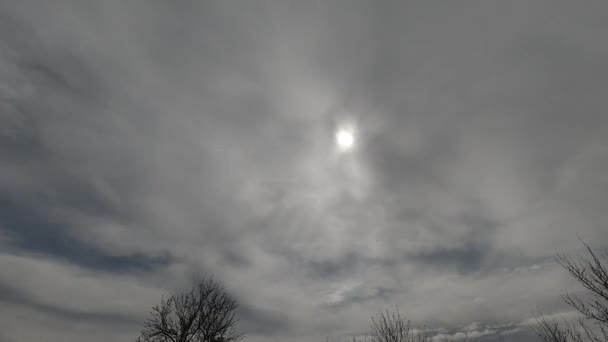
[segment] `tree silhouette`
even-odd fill
[[[160,305],[154,306],[137,340],[139,342],[234,342],[242,339],[242,334],[236,331],[235,327],[237,320],[235,316],[235,311],[238,305],[235,300],[227,293],[222,285],[212,277],[207,277],[197,282],[189,291],[173,295],[166,299],[161,299]]]
[[[579,313],[582,317],[576,322],[561,321],[555,318],[549,319],[541,316],[537,318],[537,325],[533,329],[542,342],[608,342],[608,268],[605,263],[608,262],[608,257],[604,254],[600,256],[585,242],[581,241],[588,252],[588,257],[575,258],[565,255],[557,255],[557,262],[571,274],[587,291],[585,299],[568,293],[562,297],[565,302]]]
[[[372,342],[421,342],[427,340],[426,336],[422,331],[416,332],[412,325],[410,320],[406,320],[397,309],[394,313],[384,312],[379,312],[376,316],[372,316],[372,321],[370,335]]]

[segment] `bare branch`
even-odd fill
[[[146,321],[137,342],[235,342],[241,339],[243,335],[235,330],[237,321],[235,313],[238,306],[236,302],[225,290],[223,286],[212,277],[198,281],[189,291],[173,295],[166,300],[162,299],[160,305],[153,307],[150,318]]]
[[[582,299],[575,295],[567,294],[562,296],[563,301],[584,316],[575,325],[565,320],[561,323],[554,319],[549,319],[537,315],[537,324],[533,329],[543,342],[581,342],[585,341],[598,342],[608,342],[608,269],[594,250],[587,244],[581,240],[588,253],[588,258],[581,257],[575,258],[565,255],[557,254],[557,262],[588,291],[589,299]]]
[[[376,316],[372,316],[372,321],[370,334],[372,342],[422,342],[427,340],[426,335],[422,329],[418,332],[415,331],[410,321],[405,319],[397,309],[394,313],[384,312],[379,312]]]

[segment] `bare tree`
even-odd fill
[[[573,258],[565,255],[557,255],[557,262],[571,274],[586,290],[588,297],[584,299],[574,295],[567,294],[562,297],[565,302],[579,313],[582,318],[573,323],[566,320],[548,319],[544,317],[537,317],[537,326],[532,328],[543,342],[608,342],[608,268],[604,262],[608,262],[608,257],[604,253],[601,257],[585,242],[581,241],[588,252],[588,257]]]
[[[242,334],[236,331],[235,327],[237,320],[235,316],[235,311],[238,305],[235,300],[226,291],[222,285],[212,277],[207,277],[197,282],[189,291],[173,295],[166,299],[162,299],[160,305],[154,306],[137,340],[139,342],[234,342],[242,339]]]
[[[379,312],[376,316],[372,316],[372,321],[370,335],[372,342],[423,342],[428,340],[422,328],[416,331],[412,325],[410,320],[406,320],[397,310],[392,313],[387,312]]]

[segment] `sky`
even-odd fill
[[[239,326],[247,342],[330,341],[366,334],[372,313],[396,309],[417,324],[427,326],[436,340],[460,341],[466,337],[493,340],[499,332],[509,341],[533,341],[529,328],[536,310],[567,317],[572,314],[559,295],[580,289],[555,262],[555,253],[578,254],[582,248],[579,237],[595,248],[608,248],[608,96],[608,1],[482,1],[164,1],[0,1],[0,341],[134,341],[152,306],[164,295],[187,288],[193,276],[213,274],[239,302]],[[333,135],[346,126],[356,139],[351,149],[337,149]]]

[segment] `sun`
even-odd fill
[[[343,151],[347,151],[351,150],[354,146],[356,142],[354,130],[345,128],[339,128],[335,133],[335,143],[338,150]]]

